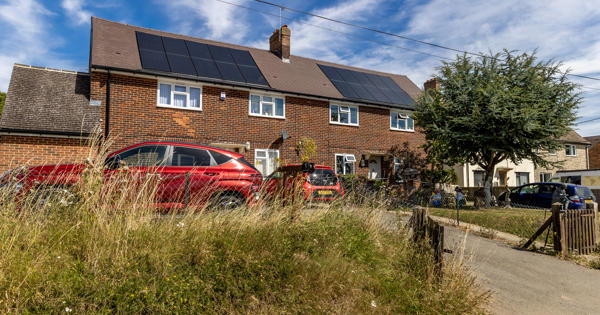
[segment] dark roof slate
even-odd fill
[[[90,106],[89,102],[90,80],[89,74],[76,72],[35,67],[15,64],[13,70],[4,108],[0,121],[0,130],[5,131],[73,135],[86,135],[92,132],[100,118],[100,106]]]
[[[343,99],[342,95],[320,69],[317,64],[326,65],[391,77],[395,83],[415,100],[421,92],[420,88],[404,75],[391,74],[332,63],[293,55],[290,56],[290,63],[285,63],[278,57],[267,50],[224,43],[187,36],[160,31],[129,25],[92,17],[91,67],[117,69],[138,72],[146,72],[141,65],[135,31],[165,36],[208,44],[249,51],[271,88],[277,91],[335,99]],[[413,108],[415,104],[391,104],[390,107]]]

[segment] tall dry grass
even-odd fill
[[[395,222],[393,217],[374,201],[367,206],[357,204],[353,198],[322,205],[275,202],[227,211],[190,211],[182,213],[159,214],[153,206],[157,189],[150,178],[140,182],[120,177],[106,183],[103,173],[103,159],[106,154],[105,144],[95,145],[90,151],[90,165],[71,193],[75,198],[59,194],[42,202],[30,196],[18,204],[3,192],[0,216],[0,313],[113,313],[395,313],[458,314],[480,312],[486,296],[478,291],[471,277],[460,264],[449,264],[441,281],[434,277],[431,252],[410,242],[406,230]],[[300,214],[292,219],[293,211]]]

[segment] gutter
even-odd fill
[[[274,92],[287,95],[301,97],[309,99],[331,101],[354,104],[362,106],[389,109],[400,109],[414,111],[414,106],[407,105],[378,103],[370,104],[349,99],[341,98],[316,96],[316,95],[294,92],[279,90],[259,85],[245,84],[237,84],[230,81],[217,82],[213,79],[202,79],[201,77],[181,75],[166,75],[160,72],[134,70],[102,66],[92,65],[90,72],[95,71],[109,73],[113,70],[112,72],[118,74],[153,79],[168,78],[172,78],[196,82],[200,82],[212,85],[218,87],[233,88],[250,91],[257,90],[273,93]]]
[[[9,136],[26,136],[37,137],[60,138],[83,139],[89,138],[92,134],[88,133],[66,132],[54,131],[32,130],[18,129],[0,128],[0,135]]]

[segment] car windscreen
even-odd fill
[[[338,181],[337,177],[333,171],[329,169],[315,169],[314,171],[308,174],[308,182],[315,186],[335,186]]]
[[[576,186],[575,189],[575,194],[586,199],[595,199],[591,191],[588,187],[584,186]]]

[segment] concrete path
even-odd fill
[[[464,257],[466,264],[473,271],[482,287],[492,290],[492,297],[489,313],[499,314],[600,314],[600,270],[592,270],[555,257],[516,249],[504,243],[480,237],[450,226],[445,227],[445,247],[454,251],[447,259],[460,254],[464,246]]]

